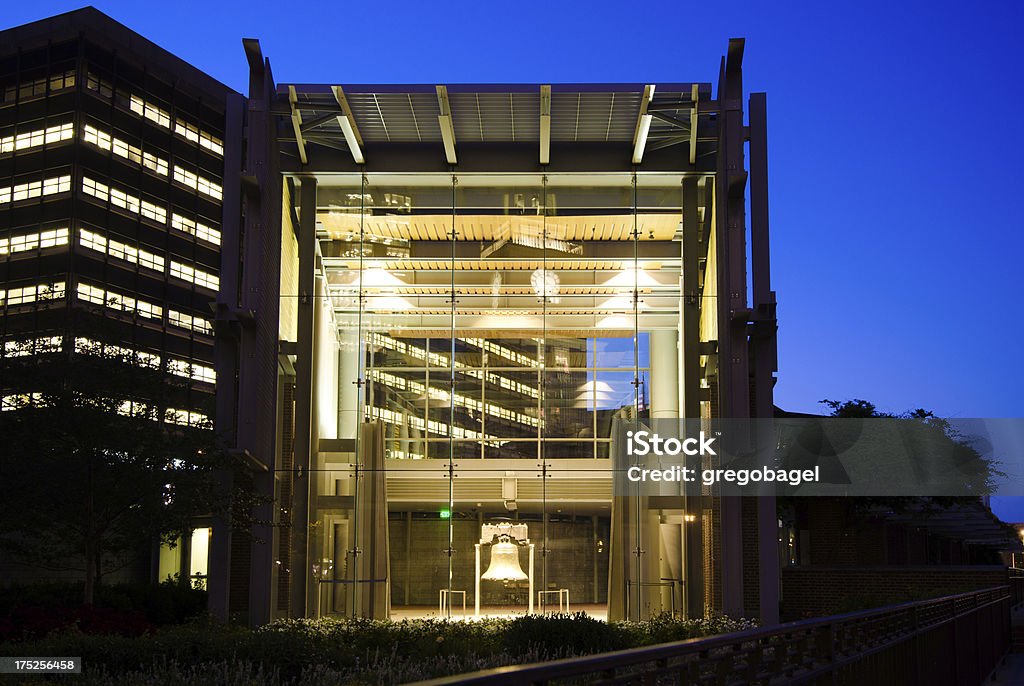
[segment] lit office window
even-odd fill
[[[111,187],[109,194],[109,199],[112,204],[136,214],[140,214],[140,201],[138,197],[128,193],[126,191]]]
[[[210,418],[205,414],[182,409],[170,408],[165,409],[164,422],[184,426],[203,427],[205,428],[210,426]]]
[[[63,337],[59,336],[47,336],[16,340],[5,340],[0,351],[6,357],[19,357],[58,352],[62,351]]]
[[[210,335],[213,333],[212,326],[208,320],[174,310],[168,310],[168,324],[177,327]]]
[[[205,288],[216,291],[219,290],[219,278],[215,275],[210,273],[176,261],[172,260],[170,266],[170,274],[175,277]]]
[[[30,392],[28,393],[6,394],[0,397],[0,411],[12,411],[31,406],[40,406],[44,404],[44,400],[42,394],[38,392]]]
[[[136,299],[130,296],[85,283],[79,283],[76,291],[78,299],[86,302],[103,305],[113,310],[134,314],[144,318],[153,319],[158,321],[162,320],[162,308],[154,303]]]
[[[90,338],[76,337],[74,344],[76,354],[97,355],[102,355],[121,358],[133,364],[144,367],[159,369],[161,362],[161,357],[157,354],[141,351],[115,344],[106,343]]]
[[[179,230],[192,235],[200,239],[216,245],[221,245],[221,235],[220,231],[204,224],[190,219],[180,214],[172,214],[171,224],[172,228]]]
[[[157,409],[147,403],[126,400],[119,403],[116,409],[117,414],[130,417],[137,417],[156,421],[158,417]]]
[[[218,200],[222,199],[222,187],[210,180],[187,170],[175,164],[173,176],[174,180],[188,187]]]
[[[91,125],[85,124],[82,138],[88,143],[95,145],[101,149],[110,151],[114,154],[149,169],[155,173],[164,176],[168,175],[168,164],[167,160],[143,151],[139,148],[97,129]]]
[[[83,178],[83,192],[90,195],[105,201],[109,200],[109,187],[99,182],[87,177]]]
[[[73,124],[68,123],[41,129],[35,130],[15,135],[0,138],[0,154],[29,149],[71,139],[74,135]]]
[[[166,224],[166,210],[162,207],[139,198],[121,189],[113,188],[88,177],[84,177],[82,189],[85,194],[90,195],[104,201],[108,201],[114,205],[162,224]]]
[[[51,93],[73,87],[75,83],[75,70],[68,70],[49,76],[36,79],[15,85],[6,86],[3,93],[3,102],[8,103],[19,99],[24,100],[32,97],[46,95],[48,86]]]
[[[113,239],[107,239],[101,234],[81,228],[79,232],[79,244],[85,248],[109,255],[114,258],[149,268],[162,273],[165,267],[165,262],[164,258],[148,251],[134,247]]]
[[[5,290],[0,290],[0,305],[5,304],[12,306],[28,304],[35,302],[42,302],[62,299],[65,295],[65,282],[55,282],[54,283],[36,284]]]
[[[70,191],[71,185],[71,175],[52,177],[38,181],[34,181],[7,187],[0,187],[0,205],[13,202]]]
[[[39,248],[49,248],[67,244],[69,233],[68,228],[59,228],[57,229],[14,235],[0,239],[0,255],[30,251]]]
[[[143,216],[161,224],[166,224],[166,211],[164,208],[144,200],[142,200],[140,204],[140,214]]]
[[[169,359],[167,362],[167,370],[172,374],[197,381],[206,382],[211,384],[216,382],[216,372],[210,367],[194,363],[187,360],[175,359]]]
[[[219,156],[223,156],[223,142],[215,136],[177,117],[172,128],[170,114],[165,110],[137,95],[130,95],[129,100],[129,110],[165,128],[172,129],[176,134]],[[109,97],[113,90],[108,83],[90,74],[88,87]]]
[[[194,143],[214,153],[219,156],[223,156],[223,142],[218,138],[181,119],[175,119],[175,133]]]
[[[130,110],[144,117],[165,128],[170,128],[170,116],[168,112],[145,100],[133,94],[130,98]]]

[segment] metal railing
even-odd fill
[[[1016,607],[1024,603],[1024,569],[1010,567],[1008,571],[1012,607]]]
[[[834,685],[963,686],[982,683],[1008,649],[1010,640],[1010,588],[1003,586],[967,593],[711,637],[527,665],[511,666],[417,682],[414,686],[539,686],[555,684],[730,685],[825,684]]]

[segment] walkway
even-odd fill
[[[994,672],[992,676],[992,683],[1003,684],[1024,685],[1024,646],[1019,642],[1024,635],[1024,606],[1018,605],[1011,614],[1012,637],[1013,643],[1011,653],[1007,655],[1003,662]]]

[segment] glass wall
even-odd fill
[[[311,559],[318,562],[320,612],[400,617],[467,614],[506,615],[530,611],[583,610],[599,617],[683,609],[682,506],[670,501],[630,513],[612,495],[613,426],[618,420],[679,415],[679,321],[681,245],[681,177],[667,174],[479,175],[378,174],[319,177],[317,225],[325,301],[336,337],[317,341],[338,357],[334,365],[318,364],[316,398],[324,388],[337,388],[337,415],[327,443],[321,442],[317,498],[310,503]]]

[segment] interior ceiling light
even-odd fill
[[[598,306],[598,309],[607,310],[614,310],[622,312],[632,312],[634,308],[634,302],[631,295],[619,295],[607,299]],[[636,301],[636,310],[644,310],[644,304],[642,300]]]
[[[355,272],[352,279],[348,285],[360,285],[364,287],[371,287],[394,286],[406,285],[405,282],[387,270],[381,268],[373,267],[364,269],[360,272]]]
[[[600,319],[595,326],[599,329],[628,329],[633,326],[633,322],[623,315],[610,315]]]
[[[579,386],[576,390],[577,393],[609,393],[613,392],[613,389],[609,383],[602,381],[589,381]]]
[[[646,271],[642,269],[637,270],[632,268],[628,268],[619,272],[603,283],[603,285],[610,286],[653,286],[660,285],[658,281]]]

